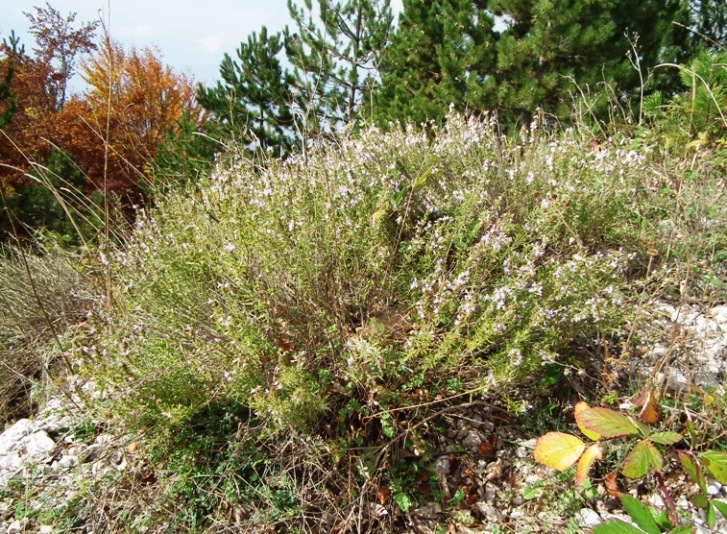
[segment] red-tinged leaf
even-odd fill
[[[639,527],[648,534],[660,534],[661,530],[658,525],[649,507],[637,499],[627,494],[622,494],[620,498],[623,505],[628,514]]]
[[[652,391],[648,391],[646,399],[641,411],[640,414],[641,419],[645,422],[652,425],[656,424],[660,419],[660,415],[658,409],[658,404],[656,395]]]
[[[570,467],[576,462],[583,452],[585,448],[585,444],[578,438],[569,434],[554,432],[550,432],[538,438],[534,450],[534,457],[536,461],[551,468],[561,471]]]
[[[591,440],[595,441],[600,438],[600,434],[594,431],[587,428],[581,423],[579,419],[579,415],[585,410],[590,409],[589,405],[584,401],[580,401],[574,405],[574,413],[577,425],[578,425],[579,429],[583,434],[585,436]]]
[[[699,456],[700,459],[713,478],[719,482],[720,484],[727,485],[727,452],[721,451],[710,451],[712,450],[703,452]]]
[[[649,440],[642,440],[634,446],[624,461],[622,472],[627,478],[640,478],[646,475],[651,467],[656,471],[660,471],[663,466],[663,459],[661,455],[654,445]]]
[[[701,467],[691,453],[684,451],[676,451],[681,464],[687,474],[699,487],[702,492],[706,494],[706,481]]]
[[[616,472],[609,472],[604,478],[604,485],[608,494],[613,497],[620,497],[622,494],[618,485]]]
[[[603,457],[603,453],[601,449],[596,443],[587,448],[578,461],[576,471],[576,475],[575,479],[577,485],[582,485],[587,478],[590,469],[595,460],[601,460]]]
[[[619,519],[615,519],[604,522],[600,524],[590,531],[590,534],[644,534],[643,531]]]
[[[587,429],[597,433],[601,436],[608,439],[622,436],[639,434],[639,430],[632,420],[623,414],[607,408],[596,407],[583,410],[575,416],[578,423]]]
[[[682,437],[681,433],[665,431],[667,432],[660,432],[650,435],[649,438],[652,442],[657,443],[664,445],[672,445],[681,441]]]

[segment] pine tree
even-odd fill
[[[241,43],[237,51],[237,62],[227,53],[220,66],[221,81],[214,87],[198,86],[197,101],[203,108],[211,113],[211,120],[208,129],[209,133],[219,139],[234,139],[248,146],[251,152],[268,151],[279,157],[287,154],[293,146],[294,117],[292,107],[295,99],[294,88],[295,80],[291,73],[282,67],[280,56],[284,44],[280,33],[269,35],[266,27],[262,27],[259,35],[255,32],[249,36],[246,43]]]
[[[637,100],[643,93],[658,90],[671,94],[678,89],[678,76],[673,70],[656,68],[661,62],[686,63],[694,54],[688,43],[689,19],[687,0],[566,0],[405,0],[399,26],[392,37],[392,44],[382,66],[382,83],[375,100],[379,123],[409,119],[417,123],[444,117],[449,106],[469,111],[496,110],[502,122],[510,124],[526,124],[537,109],[560,120],[568,120],[574,100],[587,92],[604,113],[613,97]],[[499,21],[496,30],[493,23],[493,17]]]
[[[689,4],[691,9],[695,34],[694,39],[697,45],[709,49],[717,51],[727,48],[727,4],[722,0],[690,0]]]
[[[629,97],[638,94],[654,67],[664,60],[674,61],[683,43],[684,35],[674,31],[673,21],[683,14],[683,0],[642,0],[638,3],[627,0],[490,0],[489,4],[494,13],[507,21],[507,28],[500,34],[498,42],[498,106],[506,115],[506,120],[526,122],[537,107],[562,119],[568,117],[573,98],[582,90],[594,94],[607,85],[619,94]],[[675,86],[676,78],[669,72],[651,79],[650,90],[665,89]],[[606,103],[605,91],[601,103]]]
[[[450,105],[459,110],[478,111],[492,107],[494,103],[492,91],[495,60],[495,44],[494,19],[487,10],[485,1],[474,0],[404,0],[398,27],[392,38],[392,43],[382,65],[382,81],[374,102],[377,118],[380,123],[409,120],[418,124],[430,120],[441,120],[447,113]]]
[[[354,123],[358,120],[361,104],[367,100],[376,81],[382,54],[388,42],[392,28],[393,18],[389,0],[346,0],[342,2],[330,0],[318,0],[317,6],[320,25],[314,24],[312,0],[304,0],[304,7],[298,7],[290,0],[288,4],[289,12],[297,28],[296,32],[291,34],[289,28],[285,30],[286,53],[289,61],[295,68],[300,108],[308,111],[307,123],[313,122],[312,131],[336,131],[341,126]]]
[[[622,0],[614,5],[611,11],[611,16],[616,26],[616,32],[613,43],[613,49],[623,53],[624,49],[631,48],[631,55],[627,56],[632,63],[637,57],[641,74],[632,66],[617,82],[622,90],[631,96],[635,101],[642,96],[637,92],[641,90],[642,77],[646,93],[658,91],[664,94],[673,95],[681,90],[678,73],[675,69],[657,67],[664,63],[682,64],[690,62],[696,52],[690,40],[688,27],[690,18],[688,0],[643,0],[637,3]]]
[[[16,111],[16,98],[11,92],[12,80],[14,75],[16,58],[24,55],[25,51],[24,46],[19,46],[19,39],[12,30],[9,39],[4,39],[0,47],[0,51],[4,56],[0,62],[0,70],[4,69],[5,73],[0,82],[0,119],[0,129],[2,129],[9,123]]]

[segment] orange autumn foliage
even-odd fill
[[[14,73],[10,85],[11,93],[15,99],[16,111],[0,136],[0,181],[6,190],[19,187],[29,182],[24,174],[30,170],[32,161],[45,161],[50,151],[49,139],[53,137],[55,126],[53,119],[55,112],[52,100],[43,89],[43,82],[47,75],[47,67],[27,55],[16,53],[3,45],[3,57],[0,61],[0,72],[5,72],[12,63]]]
[[[76,23],[74,12],[64,16],[46,2],[46,7],[34,7],[34,11],[25,14],[30,23],[30,32],[34,37],[36,46],[32,56],[25,52],[25,48],[13,34],[0,45],[0,72],[4,74],[11,68],[13,75],[10,82],[10,93],[15,102],[15,112],[3,129],[0,139],[0,182],[5,192],[12,194],[13,190],[33,182],[25,175],[36,166],[45,164],[57,139],[56,115],[66,102],[68,84],[74,73],[77,58],[96,49],[94,37],[98,22]]]
[[[80,167],[84,169],[95,188],[103,189],[106,146],[108,142],[108,167],[105,175],[109,189],[124,198],[131,200],[138,196],[140,183],[150,180],[147,169],[156,156],[157,148],[169,132],[175,131],[178,121],[187,111],[201,123],[203,116],[195,104],[193,81],[187,77],[176,73],[162,62],[159,55],[148,49],[127,51],[117,43],[107,41],[80,69],[88,88],[80,97],[71,98],[57,118],[61,131],[61,144],[72,153]]]
[[[205,118],[195,102],[193,80],[163,64],[159,53],[147,49],[126,51],[120,44],[105,42],[81,66],[81,75],[87,86],[82,92],[67,96],[61,103],[49,93],[47,82],[51,67],[35,57],[14,52],[6,46],[0,53],[0,73],[4,73],[12,60],[14,73],[10,86],[17,110],[0,134],[0,185],[10,197],[33,182],[27,175],[34,169],[45,165],[54,149],[67,153],[85,177],[83,192],[87,195],[104,188],[120,199],[125,207],[143,200],[142,184],[150,179],[148,168],[156,156],[158,146],[170,132],[176,131],[178,122],[187,112],[199,125]]]

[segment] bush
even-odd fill
[[[680,282],[673,265],[704,254],[706,233],[724,234],[724,194],[707,165],[691,168],[688,180],[680,160],[665,161],[645,143],[616,137],[595,148],[571,131],[550,138],[534,124],[518,138],[501,137],[493,120],[453,116],[430,136],[411,130],[383,134],[373,128],[334,147],[259,168],[240,155],[227,154],[200,187],[171,193],[148,218],[141,219],[128,245],[116,257],[118,311],[91,368],[118,412],[136,427],[149,429],[162,451],[188,432],[219,436],[206,445],[187,450],[190,459],[225,450],[228,459],[257,442],[267,453],[263,471],[242,469],[268,481],[270,491],[285,491],[287,505],[283,508],[242,489],[236,496],[251,507],[274,508],[276,521],[311,501],[301,488],[314,479],[321,509],[331,508],[324,489],[337,496],[345,486],[329,476],[304,477],[317,460],[308,455],[323,449],[340,461],[352,444],[379,449],[382,456],[353,477],[362,493],[390,465],[380,459],[395,450],[386,444],[413,437],[418,424],[442,404],[471,395],[506,396],[516,389],[546,391],[568,370],[584,370],[586,349],[596,348],[604,359],[633,324],[639,303],[655,294],[673,294]],[[224,431],[205,414],[223,411],[232,405],[237,430]],[[343,508],[357,505],[336,498]],[[292,448],[290,439],[307,445]]]

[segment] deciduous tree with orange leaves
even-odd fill
[[[105,177],[108,189],[129,200],[139,196],[140,188],[152,181],[150,165],[156,157],[158,147],[169,133],[179,130],[178,122],[187,114],[198,124],[205,119],[194,101],[194,88],[192,80],[163,64],[159,53],[150,49],[138,50],[125,50],[123,46],[107,39],[100,47],[97,53],[82,65],[81,74],[88,87],[82,95],[72,98],[59,116],[63,137],[61,143],[71,151],[79,165],[87,172],[94,187],[101,188]]]
[[[26,54],[17,42],[0,44],[0,74],[12,69],[12,77],[7,78],[6,103],[13,102],[14,110],[0,133],[0,183],[7,208],[0,219],[0,240],[7,237],[10,216],[29,227],[29,231],[44,227],[63,233],[68,228],[55,219],[63,216],[63,211],[52,205],[57,197],[43,187],[54,186],[59,190],[72,188],[74,198],[105,194],[117,197],[125,208],[144,200],[142,192],[153,180],[151,170],[160,144],[180,130],[181,124],[199,126],[205,118],[195,102],[193,81],[187,76],[176,72],[164,64],[158,51],[126,49],[105,35],[99,46],[95,41],[96,23],[76,24],[73,12],[64,18],[49,4],[28,15],[36,44],[32,54]],[[68,83],[76,71],[76,62],[83,54],[91,54],[80,62],[80,74],[86,85],[82,93],[70,94]]]

